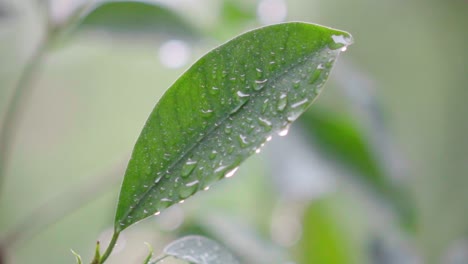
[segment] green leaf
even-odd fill
[[[173,10],[161,4],[150,1],[141,0],[135,1],[124,1],[115,0],[111,1],[106,1],[98,3],[85,14],[79,24],[78,29],[93,30],[99,30],[114,33],[119,33],[147,35],[174,35],[185,38],[194,36],[196,31],[192,26]]]
[[[218,180],[233,175],[240,163],[253,154],[275,133],[285,135],[290,124],[311,105],[327,78],[333,64],[343,47],[351,43],[351,37],[348,33],[312,24],[294,22],[269,26],[248,32],[211,51],[198,61],[174,83],[161,99],[151,114],[136,144],[126,172],[120,194],[115,221],[115,231],[119,232],[136,222],[159,212],[169,206],[185,199],[197,192],[205,189]]]
[[[300,263],[316,263],[339,264],[344,264],[363,263],[359,252],[364,249],[358,245],[353,235],[352,230],[349,225],[349,221],[337,212],[338,207],[344,202],[334,199],[320,199],[312,202],[305,211],[303,218],[303,230],[301,239],[298,244]]]
[[[239,263],[230,252],[226,250],[223,246],[214,241],[204,237],[200,236],[187,236],[174,241],[165,247],[164,252],[166,255],[174,257],[178,259],[187,261],[194,264],[239,264]]]
[[[145,264],[150,264],[151,259],[153,255],[153,250],[152,246],[148,243],[145,243],[147,246],[149,250],[149,254],[148,255],[143,262]]]
[[[72,254],[76,257],[77,264],[82,264],[82,259],[80,255],[78,254],[73,250],[71,250]]]
[[[91,263],[92,264],[99,264],[101,260],[100,249],[100,243],[101,242],[97,241],[95,250],[95,254]]]
[[[308,111],[301,120],[305,127],[313,138],[322,152],[327,155],[332,156],[364,177],[364,181],[374,187],[378,192],[387,193],[389,190],[389,185],[388,178],[373,154],[369,145],[362,133],[350,119],[326,112],[322,110],[313,109],[317,111]]]
[[[308,111],[301,120],[301,122],[313,138],[320,151],[330,159],[336,159],[342,164],[354,171],[355,179],[362,183],[374,194],[381,198],[386,202],[393,206],[399,217],[402,224],[410,230],[414,227],[416,219],[413,205],[403,187],[392,181],[391,176],[386,172],[381,163],[376,157],[372,147],[359,127],[348,118],[336,115],[323,111],[318,111],[314,109],[316,111]]]

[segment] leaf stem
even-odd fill
[[[112,238],[106,250],[103,254],[100,260],[100,264],[104,263],[110,255],[114,248],[118,239],[120,233],[114,231]]]
[[[64,191],[52,197],[21,220],[5,235],[0,240],[0,244],[5,244],[8,248],[12,248],[20,244],[21,242],[28,241],[40,232],[45,230],[49,226],[92,201],[100,195],[114,187],[120,182],[120,178],[114,176],[121,175],[125,168],[126,158],[113,165],[107,170],[92,177],[88,177],[93,181],[87,181]]]
[[[149,264],[156,264],[169,256],[170,255],[165,255],[161,256],[156,259],[152,260]]]
[[[17,124],[18,121],[21,116],[22,108],[23,107],[31,88],[31,85],[39,69],[48,45],[48,36],[47,33],[40,42],[33,54],[28,60],[13,91],[13,95],[8,104],[2,125],[0,127],[0,193],[2,188],[11,154],[11,149],[13,145],[14,138],[16,134]]]

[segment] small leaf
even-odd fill
[[[119,33],[147,35],[163,34],[168,35],[174,35],[182,37],[193,37],[196,30],[178,14],[170,8],[158,3],[151,1],[140,0],[136,1],[129,1],[113,0],[98,3],[85,14],[79,24],[79,29],[103,30],[112,33]]]
[[[167,255],[172,256],[178,259],[187,261],[194,264],[236,264],[240,263],[233,257],[233,255],[229,252],[222,246],[216,242],[207,238],[199,236],[187,236],[174,241],[164,248],[164,253]]]
[[[274,133],[285,136],[291,123],[311,105],[327,78],[334,62],[343,47],[352,43],[349,33],[307,23],[294,22],[269,26],[248,32],[211,51],[198,61],[174,83],[161,99],[151,114],[136,144],[123,181],[115,221],[115,231],[119,232],[136,222],[157,213],[175,203],[179,202],[204,189],[220,179],[232,176],[241,162],[259,150]]]
[[[152,246],[148,243],[145,243],[147,246],[149,250],[149,254],[148,255],[145,259],[143,263],[144,264],[150,264],[151,259],[153,255],[153,250]]]
[[[91,263],[92,264],[100,264],[101,259],[100,252],[100,243],[101,242],[97,241],[95,250],[95,254]]]
[[[78,254],[73,250],[71,250],[72,254],[76,257],[77,264],[82,264],[82,260],[80,255]]]

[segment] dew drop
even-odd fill
[[[271,141],[272,140],[272,136],[271,135],[267,137],[266,140],[267,141]]]
[[[261,151],[260,147],[259,149],[258,147],[255,151],[255,153],[259,154]]]
[[[286,136],[288,134],[290,125],[288,123],[288,125],[281,129],[278,133],[279,136]]]
[[[306,98],[304,99],[299,101],[291,105],[291,108],[297,108],[301,106],[302,106],[308,102],[308,99]]]
[[[217,151],[213,150],[209,155],[209,159],[212,160],[214,160],[215,159],[217,155]]]
[[[300,87],[300,80],[296,80],[294,81],[293,82],[293,87],[297,89],[298,88]]]
[[[264,79],[260,80],[256,80],[255,83],[258,84],[263,84],[267,82],[269,80],[267,79]]]
[[[233,109],[230,113],[231,114],[233,114],[239,111],[244,104],[248,102],[248,100],[243,100],[245,101],[239,101],[237,105]]]
[[[214,171],[214,173],[218,173],[226,169],[228,167],[226,166],[221,166],[217,167]]]
[[[213,112],[213,110],[209,109],[205,110],[201,110],[202,114],[204,117],[208,117],[212,116]]]
[[[287,104],[287,95],[285,94],[281,94],[278,101],[277,109],[278,111],[282,111],[286,108]]]
[[[200,181],[196,180],[185,184],[185,188],[181,189],[179,193],[179,198],[184,199],[185,199],[194,194],[198,189],[199,182]]]
[[[263,71],[261,69],[257,68],[256,69],[258,79],[259,77],[260,79],[263,75]]]
[[[264,118],[259,117],[258,119],[261,125],[268,129],[268,130],[271,129],[272,125],[272,123],[268,120]]]
[[[239,142],[242,148],[244,148],[248,146],[249,144],[248,140],[247,142],[247,137],[241,134],[239,136]]]
[[[163,175],[162,176],[162,172],[159,172],[155,175],[157,175],[156,180],[155,178],[154,183],[158,183],[161,179]]]
[[[237,94],[240,98],[250,97],[249,96],[251,95],[249,94],[243,93],[242,91],[238,91]]]
[[[153,214],[156,216],[160,214],[160,211],[157,212]]]
[[[233,168],[234,169],[228,171],[225,175],[226,178],[230,178],[230,177],[234,176],[234,175],[237,171],[239,167],[237,167]]]
[[[208,191],[210,188],[210,186],[205,186],[207,187],[203,188],[203,191]]]
[[[309,84],[314,84],[318,79],[319,81],[320,75],[321,77],[322,70],[317,69],[317,70],[313,72],[309,80]]]
[[[262,113],[265,113],[268,107],[268,103],[269,99],[265,99],[262,106]]]
[[[214,87],[214,85],[210,90],[210,94],[214,95],[218,93],[219,92],[219,88],[218,87]]]
[[[197,161],[192,160],[188,160],[184,165],[182,169],[181,174],[182,177],[186,177],[190,175],[196,166],[197,162]]]
[[[332,35],[331,38],[332,36],[333,43],[329,44],[329,48],[333,50],[340,49],[340,47],[343,52],[343,47],[346,51],[346,46],[352,44],[352,40],[350,37],[342,35]]]

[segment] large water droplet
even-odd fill
[[[186,177],[190,175],[196,166],[197,162],[197,161],[192,160],[188,160],[184,165],[182,168],[181,175],[182,177]]]
[[[345,48],[349,45],[352,44],[352,40],[350,37],[342,35],[332,35],[332,37],[333,43],[331,43],[329,44],[329,48],[333,50],[339,49],[341,48],[343,52],[343,48]]]
[[[286,108],[287,104],[287,94],[281,94],[278,101],[277,108],[278,111],[282,111]]]
[[[281,129],[278,133],[279,136],[286,136],[288,134],[289,130],[290,124],[287,125]]]
[[[217,155],[217,151],[215,150],[213,150],[209,155],[209,159],[212,160],[214,160],[215,159]]]
[[[248,140],[247,142],[247,137],[241,134],[239,136],[239,142],[242,148],[244,148],[248,146],[249,144]]]
[[[234,175],[237,171],[239,167],[237,167],[233,168],[232,170],[230,170],[227,172],[226,173],[224,176],[227,178],[229,178],[233,176],[234,176]]]
[[[242,91],[238,91],[237,94],[240,98],[248,97],[251,95],[249,94],[243,93]]]
[[[163,173],[161,172],[157,172],[156,175],[157,176],[155,180],[154,179],[154,183],[158,183],[161,179],[163,177]]]
[[[185,199],[194,194],[198,189],[199,182],[200,181],[196,180],[185,184],[185,187],[180,190],[179,193],[179,198],[184,199]]]
[[[249,101],[244,99],[244,101],[238,101],[237,104],[230,113],[231,114],[233,114],[239,111],[243,105],[247,103]]]
[[[257,68],[256,69],[258,79],[259,77],[260,79],[263,75],[263,71],[261,69]]]
[[[308,102],[308,99],[306,98],[304,99],[299,101],[291,105],[291,108],[296,108],[300,107],[304,105]]]
[[[259,80],[256,80],[255,83],[256,85],[254,86],[254,90],[258,91],[264,88],[265,87],[265,83],[269,80],[267,79],[263,79]]]
[[[266,128],[268,129],[266,130],[270,130],[272,126],[272,123],[268,120],[264,118],[259,117],[258,119],[260,124]]]

